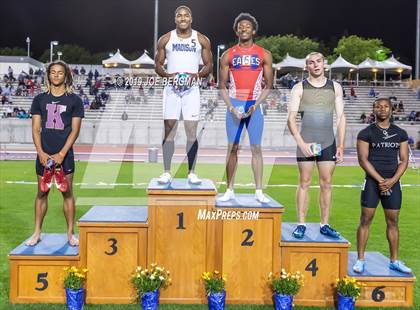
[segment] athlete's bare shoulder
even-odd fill
[[[343,90],[341,84],[337,83],[339,82],[333,81],[334,90],[336,94],[342,94],[343,92]]]
[[[161,36],[158,41],[158,46],[161,47],[165,46],[169,41],[170,40],[171,32],[167,32],[167,33]]]
[[[197,31],[197,36],[200,43],[200,44],[205,45],[210,45],[210,41],[208,37],[201,33]]]

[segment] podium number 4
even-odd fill
[[[48,272],[44,272],[46,273],[38,273],[37,276],[37,283],[40,283],[41,285],[40,287],[36,287],[35,290],[40,291],[42,291],[48,288],[48,282],[46,278],[47,278],[48,274]]]
[[[305,271],[311,271],[312,275],[312,277],[315,277],[318,270],[316,259],[312,259],[314,260],[311,260],[307,266],[306,265]]]

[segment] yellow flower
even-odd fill
[[[157,266],[157,264],[156,263],[152,263],[151,266],[152,268]]]
[[[227,281],[227,276],[228,275],[224,274],[222,276],[223,281],[227,282],[225,281]]]
[[[87,267],[86,269],[85,267],[83,270],[84,273],[87,273],[88,271]]]
[[[282,274],[281,277],[282,279],[286,279],[288,277],[284,274]]]
[[[218,275],[220,272],[217,270],[215,270],[214,273],[216,275]]]

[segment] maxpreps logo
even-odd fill
[[[234,55],[232,59],[232,66],[236,69],[240,69],[246,67],[250,68],[250,69],[254,70],[258,68],[261,62],[261,60],[258,55],[259,54],[254,54],[252,55]]]
[[[191,45],[187,43],[173,43],[172,46],[172,51],[181,52],[196,52],[196,44],[194,43]]]

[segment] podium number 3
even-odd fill
[[[111,256],[116,254],[118,249],[116,245],[117,245],[117,239],[113,238],[109,238],[107,241],[111,242],[110,246],[111,250],[110,252],[105,251],[104,253],[107,255]]]
[[[38,273],[37,278],[37,283],[41,283],[41,287],[36,287],[35,290],[40,291],[42,291],[48,288],[48,282],[46,278],[47,278],[48,274],[48,272],[44,272],[46,273]]]
[[[314,260],[310,261],[308,265],[306,266],[305,271],[311,271],[312,275],[312,277],[315,277],[318,270],[316,259],[312,259]]]

